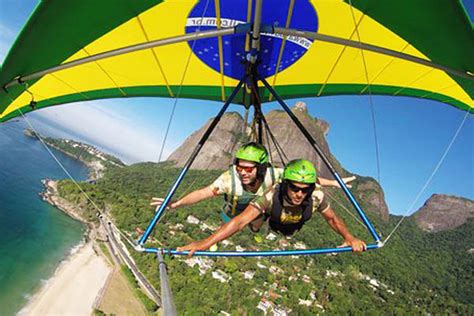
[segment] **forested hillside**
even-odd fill
[[[427,233],[418,228],[412,219],[408,218],[390,241],[384,248],[357,255],[351,253],[302,257],[258,258],[220,258],[216,259],[175,257],[167,259],[170,280],[178,311],[182,313],[207,314],[222,311],[238,314],[254,314],[271,309],[304,314],[323,313],[362,313],[377,314],[381,312],[402,314],[409,313],[449,313],[474,314],[474,254],[470,250],[474,244],[474,220],[454,230],[437,233]],[[104,177],[96,184],[81,184],[97,205],[111,214],[117,226],[136,239],[152,217],[154,209],[148,205],[152,196],[164,196],[179,171],[164,164],[142,163],[123,168],[109,168]],[[167,212],[158,224],[147,246],[173,248],[206,236],[220,225],[219,211],[223,200],[216,198],[196,205]],[[343,240],[329,228],[321,216],[315,216],[300,232],[290,239],[277,236],[273,241],[271,234],[264,233],[264,241],[257,244],[248,228],[219,245],[219,250],[254,249],[284,249],[330,247],[339,245]],[[369,243],[372,239],[363,226],[344,210],[352,208],[336,187],[328,191],[337,201],[330,201],[335,210],[345,221],[353,234]],[[174,199],[192,190],[210,184],[221,171],[190,170]],[[134,256],[141,270],[158,289],[159,281],[156,257],[136,252]],[[73,184],[66,180],[60,183],[61,195],[76,203],[92,216],[95,212]],[[399,218],[391,216],[388,222],[376,217],[376,212],[370,212],[369,216],[382,235],[389,232]],[[360,179],[354,185],[354,194],[363,196],[357,189],[368,179]],[[361,199],[362,207],[368,206]]]

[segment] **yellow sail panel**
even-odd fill
[[[316,1],[312,1],[318,15],[318,33],[339,37],[344,38],[349,38],[354,30],[354,24],[350,6],[342,1],[314,0]],[[357,22],[361,18],[362,14],[356,9],[354,9],[354,13]]]

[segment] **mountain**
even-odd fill
[[[299,158],[308,159],[314,163],[320,175],[326,178],[332,178],[331,174],[319,156],[312,147],[301,132],[292,121],[285,111],[275,110],[268,113],[266,117],[269,127],[286,156],[288,161]],[[329,131],[329,123],[312,117],[308,112],[306,105],[302,102],[297,102],[292,109],[292,111],[298,119],[308,131],[315,140],[323,152],[330,160],[336,169],[340,174],[344,173],[340,165],[332,155],[325,137]],[[266,144],[269,149],[275,165],[283,165],[281,160],[273,143]]]
[[[239,113],[231,112],[223,116],[192,165],[192,169],[226,169],[232,162],[232,155],[241,144],[251,140],[249,135],[251,131],[250,127],[245,125],[244,120]],[[323,177],[332,178],[331,174],[299,130],[284,111],[274,110],[265,115],[271,131],[286,155],[287,161],[298,158],[304,158],[313,162]],[[332,157],[325,137],[329,131],[329,123],[310,116],[304,103],[299,101],[291,110],[307,129],[320,146],[322,150],[330,159],[340,174],[342,169],[336,159]],[[168,161],[173,161],[176,167],[183,167],[199,140],[212,122],[211,118],[203,127],[193,133],[168,157]],[[281,167],[283,164],[272,141],[268,144],[267,137],[264,137],[264,144],[269,149],[273,164]]]
[[[227,169],[233,160],[233,154],[241,144],[250,141],[250,127],[245,126],[245,122],[239,113],[231,112],[224,115],[192,165],[192,169],[209,170],[219,169],[217,170]],[[334,178],[319,156],[310,145],[304,136],[291,120],[285,111],[279,110],[269,111],[265,117],[273,135],[286,157],[281,157],[287,161],[299,158],[304,158],[314,162],[320,176],[329,179]],[[341,176],[348,176],[352,174],[345,170],[338,161],[331,153],[326,137],[330,129],[329,123],[313,117],[309,114],[305,103],[297,102],[291,110],[316,141],[321,149]],[[359,176],[358,180],[354,182],[353,186],[359,188],[353,192],[360,201],[364,200],[364,209],[371,213],[376,213],[386,222],[389,217],[389,211],[385,201],[383,191],[380,185],[372,178]],[[204,126],[190,135],[168,158],[168,162],[179,168],[184,165],[212,120],[209,120]],[[264,137],[264,144],[269,150],[271,160],[274,166],[280,166],[284,165],[273,142]]]
[[[466,223],[468,219],[474,217],[474,201],[465,198],[440,194],[433,194],[413,216],[418,226],[422,229],[429,232],[436,232],[448,230],[456,228]]]
[[[225,113],[196,158],[192,165],[192,169],[199,169],[203,170],[212,169],[227,169],[232,162],[232,154],[241,143],[246,140],[244,131],[246,129],[243,118],[236,112]],[[168,161],[173,161],[176,167],[180,167],[184,166],[200,139],[213,120],[211,119],[202,127],[193,133],[168,157]]]

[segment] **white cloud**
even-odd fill
[[[100,101],[100,104],[93,102],[77,103],[48,108],[36,112],[36,117],[53,123],[79,136],[84,140],[104,149],[109,149],[112,154],[115,154],[126,162],[131,163],[142,161],[157,161],[160,149],[162,136],[156,135],[156,131],[151,132],[144,127],[126,117],[120,110],[112,109],[106,105],[113,102],[105,101]],[[170,150],[165,150],[163,157],[167,157],[170,153]]]
[[[4,63],[3,62],[7,54],[13,43],[15,34],[13,30],[12,30],[4,24],[0,23],[0,65]]]

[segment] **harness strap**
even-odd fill
[[[230,194],[225,194],[225,203],[223,207],[223,212],[228,212],[231,216],[235,216],[237,213],[237,207],[238,209],[240,195],[244,194],[244,192],[241,183],[239,188],[237,188],[237,176],[233,165],[229,167],[229,171],[231,178],[231,190]],[[262,184],[262,190],[265,191],[269,187],[273,186],[275,182],[275,172],[272,166],[271,166],[266,170],[270,169],[265,175]],[[271,181],[271,183],[268,182]]]
[[[282,185],[280,183],[276,188],[274,194],[272,203],[272,207],[270,215],[270,220],[276,223],[283,225],[301,225],[305,222],[312,218],[313,199],[310,197],[301,205],[303,209],[299,223],[282,223],[281,218],[283,207],[283,192],[281,189]]]
[[[232,199],[232,207],[231,212],[232,216],[235,216],[237,204],[238,198],[235,194]]]
[[[229,171],[231,176],[231,196],[235,196],[236,186],[236,182],[234,168],[232,165],[229,167]]]
[[[272,185],[275,184],[275,172],[273,166],[269,166],[270,173],[272,181]]]
[[[231,212],[232,216],[235,216],[236,208],[237,204],[237,200],[238,198],[235,193],[236,193],[236,177],[233,165],[232,164],[229,168],[229,171],[231,175],[231,200],[232,198],[231,205]]]

